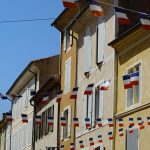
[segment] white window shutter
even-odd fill
[[[95,126],[95,91],[92,98],[92,126]]]
[[[64,130],[63,132],[64,129],[62,125],[61,128],[61,140],[64,140]],[[64,114],[63,111],[61,115],[63,118]]]
[[[99,91],[99,117],[102,118],[103,117],[104,109],[104,98],[103,91]]]
[[[64,88],[66,92],[67,88],[67,84],[68,80],[67,81],[68,77],[67,79],[68,74],[67,67],[68,69],[68,64],[69,63],[65,62],[65,81]]]
[[[70,29],[69,34],[70,32],[69,38],[70,36],[70,46],[72,46],[73,42],[73,36],[72,38],[73,33]]]
[[[86,96],[84,96],[83,101],[82,107],[83,105],[82,112],[83,110],[82,117],[82,127],[84,131],[86,129],[85,122],[86,115],[87,109],[87,100]]]
[[[97,63],[99,63],[103,62],[104,58],[105,43],[105,21],[104,17],[99,17],[98,20],[97,35]]]
[[[91,33],[89,25],[86,29],[86,32],[84,38],[84,43],[83,50],[84,54],[83,57],[84,55],[83,61],[84,73],[90,72],[91,66]]]
[[[70,137],[71,135],[71,107],[69,107],[68,110],[68,126],[67,137]]]
[[[71,82],[71,58],[68,63],[68,90],[70,90]]]
[[[64,48],[64,50],[65,52],[67,47],[66,42],[67,42],[66,39],[67,41],[66,36],[66,29],[65,29],[63,34],[64,36],[63,42]]]

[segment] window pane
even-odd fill
[[[128,107],[132,105],[133,105],[133,89],[131,88],[130,87],[127,91],[127,105]]]
[[[95,118],[99,118],[99,92],[98,87],[95,92]]]

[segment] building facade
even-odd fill
[[[13,99],[12,108],[12,112],[13,118],[12,127],[10,128],[11,142],[11,150],[18,150],[23,149],[30,150],[32,147],[32,140],[33,112],[33,106],[30,105],[30,99],[32,98],[31,91],[38,91],[40,87],[44,84],[51,74],[52,75],[59,73],[52,67],[60,68],[59,67],[59,55],[58,55],[48,58],[41,59],[33,61],[28,65],[16,80],[12,86],[10,88],[6,94],[13,98],[12,94],[13,95],[19,95],[23,96]],[[21,115],[23,114],[27,114],[28,123],[24,123],[23,124]]]
[[[62,127],[60,123],[59,122],[60,132],[60,139],[59,137],[60,143],[60,147],[64,145],[65,149],[70,149],[70,144],[73,143],[74,143],[75,137],[75,132],[73,124],[72,119],[74,116],[75,101],[74,100],[70,100],[70,95],[72,91],[72,90],[76,85],[76,43],[77,41],[76,34],[69,30],[68,27],[72,18],[75,16],[78,11],[78,8],[75,8],[71,9],[65,9],[52,24],[52,26],[55,26],[61,33],[61,64],[60,68],[61,72],[61,89],[63,92],[63,94],[60,103],[60,117],[65,117],[66,119],[67,124],[66,127]]]
[[[100,17],[96,17],[92,16],[89,6],[87,1],[81,1],[80,6],[80,11],[70,26],[70,29],[74,32],[78,34],[77,53],[77,59],[78,57],[77,66],[77,86],[79,87],[76,110],[76,114],[79,119],[79,126],[76,130],[76,135],[75,139],[76,143],[76,150],[80,149],[80,141],[83,141],[84,147],[85,150],[90,150],[112,149],[113,145],[113,141],[109,141],[108,132],[113,132],[113,128],[108,127],[108,118],[113,118],[114,88],[114,77],[115,57],[113,49],[106,45],[115,37],[115,17],[113,8],[106,5],[101,5],[104,12],[105,16]],[[106,91],[101,91],[100,89],[101,85],[107,80],[111,81],[110,82],[110,88]],[[94,84],[92,91],[94,92],[90,95],[84,95],[85,91],[89,84]],[[103,126],[100,128],[97,126],[96,121],[97,118],[101,118],[103,122]],[[85,118],[90,119],[91,128],[86,128]],[[98,143],[98,136],[102,134],[103,143]],[[92,138],[94,142],[94,146],[90,146],[90,138]],[[109,1],[109,4],[114,4],[113,1]]]
[[[149,96],[150,98],[149,89],[149,77],[150,73],[148,69],[147,69],[150,64],[150,59],[149,61],[150,53],[150,36],[149,31],[143,29],[140,24],[139,24],[115,40],[110,43],[109,45],[114,47],[116,52],[117,64],[116,63],[117,73],[118,78],[116,79],[117,85],[117,92],[115,114],[116,121],[115,140],[115,150],[150,150],[149,138],[150,132],[147,117],[149,117],[150,111],[150,103]],[[134,81],[132,74],[138,73],[138,78],[134,78],[138,81],[137,84],[127,81],[125,84],[123,81],[123,76],[129,76],[131,81]],[[119,127],[118,118],[122,118],[124,127]],[[119,128],[123,128],[123,132],[124,136],[119,136]],[[133,118],[132,119],[134,123],[134,127],[130,125],[129,118]],[[139,118],[141,118],[141,125],[137,123],[139,123]],[[126,84],[127,88],[123,88]],[[131,84],[132,83],[132,86],[127,86]]]

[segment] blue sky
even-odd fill
[[[31,60],[54,55],[59,53],[60,50],[59,33],[54,27],[51,27],[51,23],[55,20],[51,20],[47,21],[24,22],[18,23],[6,23],[0,24],[0,69],[0,93],[6,93],[9,88],[17,77]],[[14,0],[12,1],[8,0],[0,1],[0,22],[6,20],[34,19],[37,18],[50,18],[50,17],[54,18],[58,16],[64,8],[61,0]],[[10,102],[6,101],[0,101],[0,114],[9,110],[10,108]]]

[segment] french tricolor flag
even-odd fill
[[[103,126],[102,119],[100,118],[98,118],[97,117],[96,122],[98,126],[98,127],[102,127]]]
[[[77,6],[77,1],[75,0],[62,0],[64,7],[69,8],[73,8]]]
[[[91,126],[90,118],[85,118],[85,122],[86,128],[90,128]]]
[[[108,118],[108,123],[109,127],[113,127],[113,119],[112,118]]]
[[[13,113],[7,112],[6,113],[6,122],[8,122],[8,123],[13,121],[12,114]]]
[[[113,140],[114,139],[113,136],[112,132],[108,132],[108,134],[109,140]]]
[[[120,128],[119,131],[119,135],[120,137],[124,136],[123,128]]]
[[[73,118],[73,123],[75,127],[79,127],[79,119],[77,118]]]
[[[45,105],[48,104],[49,96],[49,94],[45,94],[42,99],[41,103]]]
[[[90,146],[93,146],[94,144],[93,138],[89,138]]]
[[[129,126],[134,126],[134,119],[133,118],[129,118]]]
[[[115,12],[118,19],[118,22],[121,24],[131,24],[131,23],[128,17],[127,18],[126,10],[122,8],[118,7],[115,7]]]
[[[106,80],[108,81],[104,81],[100,87],[100,90],[108,90],[110,85],[110,80]]]
[[[81,149],[84,148],[84,144],[82,139],[80,142],[79,140],[79,144]]]
[[[93,89],[94,83],[90,84],[89,84],[84,93],[84,95],[91,95],[93,93]]]
[[[36,124],[41,125],[42,121],[42,116],[40,115],[36,116],[35,115],[35,120]]]
[[[28,123],[28,119],[27,114],[21,114],[23,124],[24,123]]]
[[[147,117],[147,122],[149,126],[150,124],[150,117]]]
[[[77,99],[78,87],[74,87],[76,88],[73,88],[73,90],[71,94],[70,99]]]
[[[144,129],[146,127],[143,125],[143,121],[141,117],[139,117],[137,118],[139,129],[140,127],[140,130]]]
[[[74,150],[75,148],[75,147],[74,143],[70,143],[70,150]]]
[[[66,118],[65,117],[61,117],[60,122],[61,120],[61,126],[66,126],[67,125]]]
[[[99,135],[98,138],[98,142],[101,143],[103,142],[102,137],[102,135]]]
[[[131,79],[130,82],[131,80],[131,85],[134,86],[135,85],[139,85],[139,72],[134,72],[130,74]]]
[[[61,150],[64,150],[64,145],[61,145]]]
[[[131,80],[130,75],[124,75],[123,78],[124,85],[124,89],[127,89],[132,88]]]
[[[123,127],[123,119],[122,118],[118,118],[119,127]]]
[[[52,116],[50,117],[48,117],[47,121],[49,126],[53,126],[54,122],[54,117]]]
[[[92,13],[93,16],[104,16],[104,13],[101,6],[100,7],[100,2],[97,0],[89,0],[90,9]]]
[[[145,30],[150,30],[150,15],[143,13],[140,14],[140,19],[142,26]]]
[[[129,133],[132,134],[133,132],[133,126],[129,126]]]
[[[57,95],[56,102],[60,102],[62,97],[63,91],[61,91],[63,90],[59,91]]]

